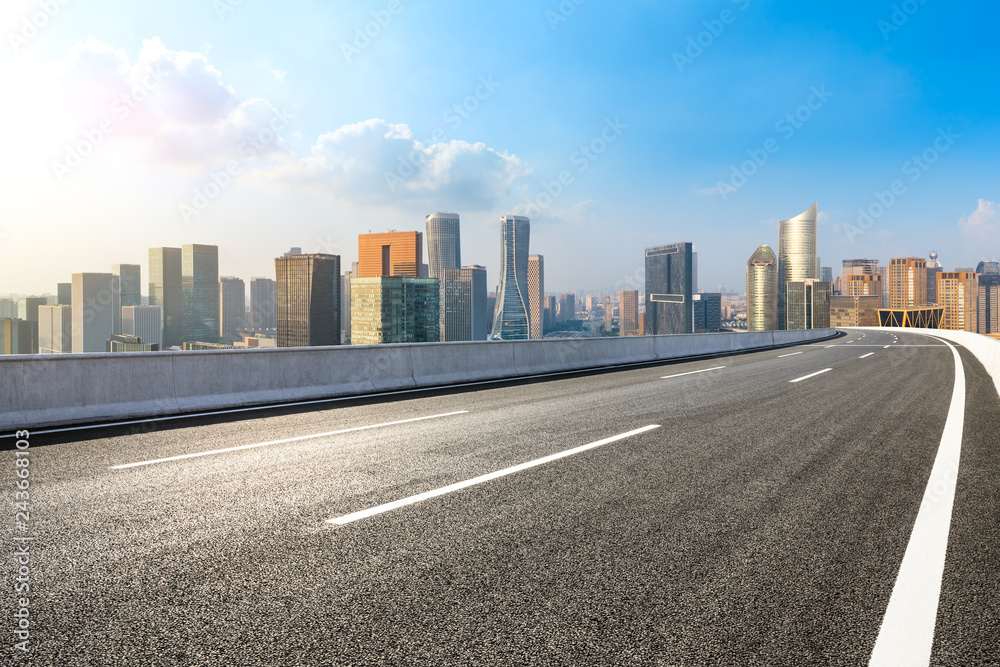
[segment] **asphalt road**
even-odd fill
[[[948,418],[955,375],[953,352],[942,341],[908,333],[852,332],[831,342],[751,354],[504,384],[60,433],[34,432],[30,438],[30,521],[26,532],[17,532],[12,505],[8,534],[35,537],[30,544],[30,637],[27,655],[13,648],[17,594],[7,585],[1,601],[11,664],[82,665],[526,664],[863,665],[871,657]],[[959,347],[966,375],[965,428],[930,664],[1000,665],[1000,401],[979,361]],[[644,428],[655,428],[459,489],[337,525],[333,520]],[[0,442],[4,494],[14,498],[15,456],[9,439]],[[5,581],[16,581],[15,543],[8,539],[2,566]]]

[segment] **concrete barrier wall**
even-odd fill
[[[983,365],[994,381],[998,394],[1000,394],[1000,341],[986,336],[970,332],[929,329],[899,329],[875,327],[857,327],[861,329],[914,332],[938,337],[963,346],[969,350]]]
[[[836,334],[834,329],[827,330],[596,338],[495,342],[434,343],[430,344],[112,354],[0,356],[0,431],[76,423],[133,419],[254,405],[367,394],[376,392],[447,385],[753,350],[824,339]]]

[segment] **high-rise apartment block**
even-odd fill
[[[38,354],[56,354],[72,352],[73,327],[72,316],[72,307],[68,305],[48,305],[39,307],[38,338]]]
[[[619,292],[619,310],[620,314],[619,325],[619,332],[621,336],[639,335],[639,294],[638,290],[623,290]]]
[[[440,292],[438,280],[391,276],[385,277],[353,278],[351,282],[351,333],[353,345],[367,345],[391,343],[435,342],[440,340],[439,324]]]
[[[533,339],[543,338],[544,332],[544,259],[543,255],[530,255],[528,261],[528,273],[527,277],[528,283],[529,309],[529,337]]]
[[[883,291],[881,276],[877,273],[871,274],[850,274],[842,278],[842,291],[844,296],[878,296],[881,304],[881,296]]]
[[[182,246],[182,296],[184,329],[183,334],[185,342],[217,342],[219,337],[219,292],[218,247],[211,245],[189,244]]]
[[[564,322],[570,322],[576,320],[576,311],[575,294],[564,293],[559,296],[559,319]]]
[[[121,309],[119,301],[118,276],[111,273],[79,273],[72,276],[73,291],[72,298],[72,321],[73,333],[72,352],[77,353],[106,352],[106,342],[114,333],[116,319],[120,320]]]
[[[122,334],[139,337],[143,344],[156,344],[158,349],[162,349],[163,326],[162,307],[145,305],[147,306],[130,306],[122,308]]]
[[[250,319],[249,326],[253,331],[270,332],[277,329],[277,284],[275,280],[261,277],[253,277],[250,284]]]
[[[486,340],[489,335],[489,319],[491,314],[487,310],[487,274],[485,266],[471,265],[462,268],[452,269],[444,269],[441,280],[445,286],[440,307],[444,314],[440,319],[445,328],[441,333],[441,341],[463,341]]]
[[[942,329],[978,332],[978,275],[974,272],[941,272],[936,274],[937,280],[936,290],[937,298],[937,304],[944,307],[941,325]]]
[[[544,332],[553,331],[556,327],[557,312],[558,306],[557,299],[554,295],[544,296],[544,317],[543,328]]]
[[[605,297],[603,306],[604,310],[603,319],[604,330],[608,332],[613,331],[614,311],[612,301],[610,296]],[[619,335],[624,335],[621,330],[621,320],[619,326]]]
[[[501,249],[500,272],[491,338],[502,340],[527,340],[530,335],[530,325],[528,275],[530,220],[526,217],[511,215],[501,216]]]
[[[789,282],[818,279],[817,234],[817,217],[818,203],[814,203],[809,209],[799,215],[779,223],[778,278],[778,325],[780,329],[794,328],[788,324],[786,313],[787,287]]]
[[[277,347],[295,347],[339,345],[341,341],[340,312],[340,256],[324,254],[299,254],[275,259],[277,291]]]
[[[645,293],[646,333],[652,335],[693,333],[693,247],[691,243],[684,242],[647,248],[645,252]]]
[[[888,274],[889,282],[889,308],[895,309],[906,308],[919,308],[927,305],[927,278],[926,263],[924,258],[896,258],[890,259]]]
[[[391,232],[359,235],[359,247],[358,278],[397,276],[415,278],[421,278],[423,269],[423,236],[421,232],[411,231],[407,232]]]
[[[182,345],[184,337],[182,273],[182,252],[180,248],[161,247],[149,249],[149,305],[161,306],[163,315],[163,337],[161,349]]]
[[[818,329],[830,327],[830,299],[832,295],[832,283],[811,279],[797,281],[790,281],[787,285],[787,296],[786,309],[788,330]]]
[[[218,336],[222,343],[232,343],[243,338],[239,335],[239,331],[245,327],[246,303],[245,282],[240,278],[229,276],[219,278],[219,304],[220,322]]]
[[[777,258],[774,252],[767,244],[762,244],[753,254],[747,262],[747,300],[748,332],[776,330],[778,326],[778,281]]]

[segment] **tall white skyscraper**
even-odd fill
[[[509,215],[501,217],[501,252],[500,273],[491,338],[505,340],[526,340],[529,336],[529,308],[528,275],[530,220],[526,217]]]
[[[459,214],[439,212],[426,216],[426,238],[428,249],[428,277],[442,279],[444,270],[461,268],[460,218]]]
[[[72,349],[72,309],[70,305],[47,305],[38,307],[38,353],[46,354],[70,353]]]

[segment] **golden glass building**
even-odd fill
[[[619,301],[620,319],[619,332],[621,336],[639,335],[639,294],[638,290],[621,290],[619,296]]]
[[[818,279],[817,236],[817,221],[818,201],[801,214],[779,223],[778,269],[778,329],[785,329],[787,325],[785,307],[787,296],[787,286],[789,282]]]
[[[944,309],[940,328],[951,330],[978,332],[978,275],[974,272],[958,271],[960,272],[940,272],[936,274],[937,281],[936,285],[937,305],[942,306]]]
[[[359,257],[357,277],[363,278],[396,276],[414,278],[421,278],[423,267],[423,234],[415,231],[399,232],[390,232],[359,235]]]
[[[830,298],[830,326],[835,327],[879,327],[879,312],[881,305],[881,296],[879,292],[871,295],[835,295]]]
[[[843,296],[878,296],[880,301],[879,307],[881,306],[882,284],[881,276],[876,273],[874,274],[852,274],[842,277],[842,288]]]
[[[888,276],[889,298],[888,305],[890,309],[919,308],[927,305],[927,280],[926,261],[922,258],[896,258],[890,259],[888,270]]]
[[[536,339],[543,339],[544,329],[544,257],[540,255],[529,255],[527,280],[528,284],[529,310],[529,338]]]
[[[753,254],[747,263],[747,291],[748,331],[766,331],[778,329],[778,285],[777,258],[774,252],[767,244],[763,244]]]

